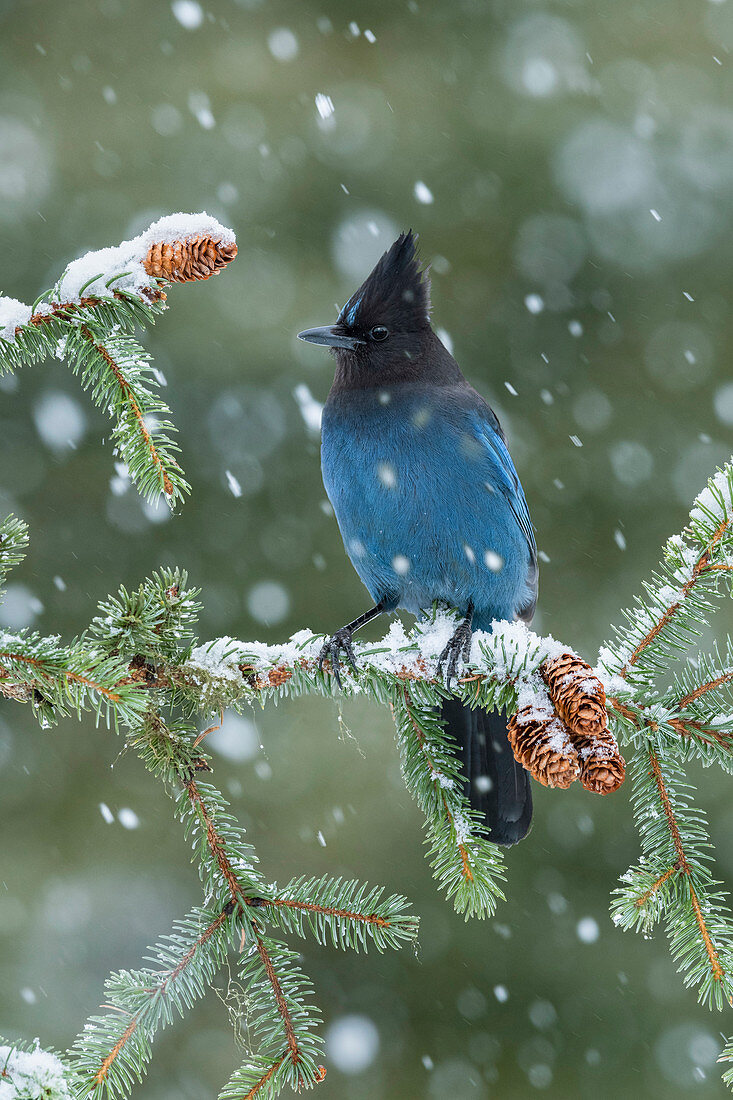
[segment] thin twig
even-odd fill
[[[191,962],[199,950],[221,926],[232,912],[232,906],[225,906],[221,913],[211,922],[172,970],[165,974],[157,986],[151,987],[148,991],[151,995],[150,1001],[131,1018],[125,1030],[103,1061],[93,1080],[95,1084],[102,1084],[105,1080],[112,1065],[134,1033],[145,1010],[148,1009],[154,998],[165,996],[169,984],[177,979],[181,973]]]
[[[160,991],[163,996],[166,992],[168,984],[176,979],[179,975],[190,963],[198,951],[224,923],[233,911],[233,905],[226,905],[216,919],[211,922],[192,945],[176,966],[166,977],[160,985]]]
[[[218,724],[212,725],[198,735],[194,742],[192,747],[195,749],[209,734],[221,728],[223,721],[223,715],[224,713],[222,708],[220,708],[220,719]]]
[[[300,1049],[290,1013],[278,976],[260,933],[255,926],[255,939],[256,947],[272,989],[278,1011],[282,1019],[289,1050],[289,1057],[293,1065],[297,1068],[300,1062]],[[298,1069],[298,1081],[303,1082],[300,1072]]]
[[[134,1033],[138,1025],[143,1010],[141,1009],[133,1016],[125,1030],[118,1040],[110,1052],[103,1061],[93,1080],[98,1085],[104,1082],[111,1066],[117,1058],[119,1054]]]
[[[439,781],[436,777],[432,783],[443,804],[445,812],[455,835],[457,845],[462,861],[462,875],[465,880],[471,882],[474,878],[467,849],[463,842],[459,839],[454,817],[451,811],[444,791],[440,785]],[[411,704],[411,697],[406,686],[403,690],[406,709],[421,749],[427,760],[433,774],[437,777],[442,773],[433,760],[427,749],[423,732],[414,719]]]
[[[264,908],[268,906],[302,910],[328,916],[332,916],[370,924],[380,927],[390,927],[390,922],[384,918],[380,917],[375,914],[364,914],[321,905],[309,902],[303,902],[287,898],[269,899],[257,899],[257,907]]]
[[[670,834],[678,856],[679,868],[686,876],[695,918],[709,959],[714,980],[718,982],[723,980],[725,973],[706,924],[700,903],[693,885],[691,868],[687,859],[674,811],[666,788],[657,756],[653,749],[649,747],[649,758],[651,766],[651,773],[654,777],[667,821]]]
[[[26,324],[41,327],[55,320],[65,321],[69,318],[64,315],[81,312],[107,304],[108,300],[96,297],[83,297],[77,302],[53,303],[48,312],[39,312],[32,315]],[[138,296],[146,298],[144,304],[157,302],[166,300],[166,294],[162,291],[148,287],[141,290]],[[115,290],[113,297],[119,300],[126,300],[127,296]],[[22,330],[22,326],[15,329],[16,334]]]
[[[642,653],[653,640],[674,616],[684,600],[704,573],[718,567],[710,565],[710,556],[730,526],[731,519],[724,519],[716,530],[710,542],[695,563],[690,577],[682,587],[679,597],[668,606],[660,618],[636,646],[629,659],[620,671],[620,675],[625,678],[628,674],[629,667],[635,664]]]
[[[160,472],[162,479],[164,493],[169,496],[173,494],[174,488],[145,423],[144,417],[130,385],[117,364],[103,344],[96,342],[92,333],[86,324],[82,324],[79,330],[87,341],[91,343],[106,363],[116,379],[126,401],[134,417],[138,423],[138,427],[149,453],[153,464]]]
[[[248,1093],[244,1096],[243,1100],[253,1100],[259,1092],[270,1079],[273,1075],[280,1067],[286,1059],[287,1055],[283,1055],[278,1061],[271,1065],[264,1075],[259,1079]]]
[[[216,830],[213,820],[206,806],[196,783],[193,777],[189,777],[185,784],[186,789],[189,799],[194,807],[201,815],[206,831],[206,837],[209,848],[216,861],[229,889],[234,904],[238,906],[243,903],[247,904],[247,899],[243,892],[231,863],[226,855],[225,844],[223,840]]]
[[[106,688],[98,683],[85,676],[71,672],[66,669],[61,669],[60,675],[72,682],[81,684],[109,698],[112,703],[120,703],[121,697],[111,689]],[[52,678],[47,672],[43,672],[43,662],[25,655],[7,651],[0,651],[0,659],[12,660],[27,664],[40,669],[45,677]],[[4,669],[7,678],[13,678],[8,670]]]
[[[714,680],[705,683],[698,686],[691,692],[681,698],[678,705],[681,710],[685,709],[689,704],[707,692],[716,688],[729,681],[733,680],[733,670],[722,674]]]
[[[635,906],[640,907],[646,903],[661,887],[667,880],[679,871],[679,865],[675,864],[662,874],[640,897],[635,900]]]
[[[671,718],[666,721],[675,731],[686,737],[696,737],[711,745],[716,743],[724,748],[729,749],[733,748],[733,736],[704,727],[702,724],[690,719]],[[632,722],[639,728],[639,715],[616,698],[610,696],[607,700],[607,704],[628,720]],[[644,717],[641,722],[654,732],[659,731],[659,724],[654,720],[648,717]]]

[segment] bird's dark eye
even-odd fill
[[[385,339],[389,336],[389,331],[385,326],[377,325],[372,328],[370,332],[371,338],[376,341],[381,341]]]

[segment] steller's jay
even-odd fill
[[[491,630],[493,619],[532,619],[537,599],[538,570],[535,539],[526,500],[496,415],[469,383],[430,325],[430,282],[418,259],[412,231],[400,236],[340,312],[335,325],[300,332],[300,339],[330,347],[336,358],[335,378],[322,415],[322,475],[349,557],[374,601],[374,607],[337,631],[321,649],[320,665],[328,658],[340,684],[340,653],[353,664],[352,633],[381,613],[402,608],[417,615],[437,601],[455,608],[465,617],[440,656],[439,675],[444,667],[449,684],[460,659],[469,656],[472,629]],[[441,717],[462,750],[466,789],[471,805],[483,814],[494,842],[510,846],[526,836],[533,815],[529,776],[515,760],[507,738],[505,714],[472,709],[455,698],[444,702]]]

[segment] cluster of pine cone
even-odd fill
[[[552,707],[535,703],[522,706],[508,721],[508,735],[515,757],[538,782],[551,787],[568,788],[578,777],[585,788],[596,793],[607,794],[618,789],[625,777],[625,763],[614,737],[608,728],[605,690],[589,665],[573,654],[566,653],[546,661],[541,669]]]

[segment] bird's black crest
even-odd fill
[[[339,316],[339,323],[347,328],[368,329],[374,325],[384,325],[395,331],[412,331],[424,328],[429,324],[430,302],[430,281],[427,272],[422,269],[417,251],[417,239],[411,230],[402,234],[383,255],[365,281],[344,306]]]

